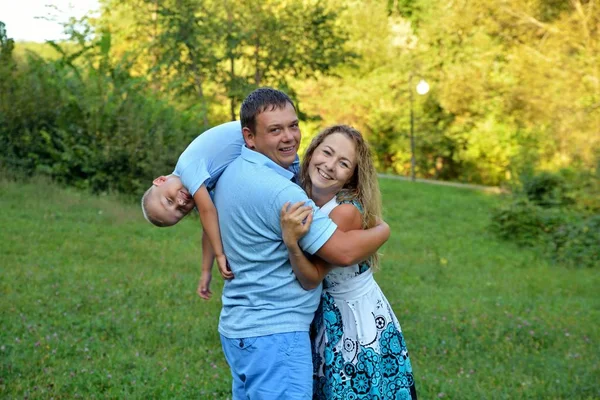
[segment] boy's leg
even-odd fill
[[[230,339],[221,335],[222,346],[231,369],[233,378],[233,399],[268,400],[286,399],[295,400],[312,398],[312,359],[310,343],[308,332],[292,332],[251,338],[235,339]]]

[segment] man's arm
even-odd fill
[[[365,230],[357,229],[345,232],[341,229],[337,229],[329,239],[316,253],[317,256],[332,264],[339,265],[350,265],[358,263],[368,258],[376,252],[388,239],[390,235],[390,229],[387,223],[382,221],[378,226]]]
[[[229,279],[233,278],[233,274],[229,269],[227,265],[227,261],[224,253],[220,233],[217,211],[205,185],[202,185],[194,194],[194,199],[199,213],[203,228],[207,235],[215,255],[220,272],[224,279]]]
[[[283,240],[288,250],[290,262],[292,266],[293,271],[301,285],[306,290],[311,290],[318,287],[330,269],[327,263],[317,257],[308,258],[300,247],[298,243],[299,238],[305,235],[308,231],[312,222],[313,214],[313,209],[309,206],[303,206],[304,202],[298,202],[291,206],[287,202],[281,210],[280,217]]]

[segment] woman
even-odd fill
[[[373,278],[372,271],[378,264],[377,256],[361,264],[344,267],[325,265],[321,260],[308,260],[298,246],[297,241],[309,228],[311,211],[297,204],[281,211],[283,235],[296,276],[305,289],[312,289],[324,281],[321,302],[313,323],[314,399],[354,399],[358,398],[381,399],[416,399],[416,391],[410,361],[400,326],[388,302]],[[368,146],[359,132],[349,126],[337,125],[323,130],[312,142],[306,152],[301,169],[301,182],[309,196],[342,230],[365,229],[374,226],[381,215],[381,201],[376,173]]]

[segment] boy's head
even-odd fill
[[[182,184],[180,178],[174,175],[170,175],[157,177],[154,181],[152,186],[144,193],[141,202],[142,210],[145,218],[155,226],[164,227],[172,226],[178,222],[194,208],[195,204],[192,197],[188,191]]]

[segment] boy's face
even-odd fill
[[[171,175],[157,177],[153,182],[154,187],[148,198],[146,208],[149,215],[163,226],[170,226],[175,224],[191,211],[195,204],[192,197],[186,188],[182,185],[181,180],[176,176]]]
[[[301,134],[298,123],[298,118],[292,105],[287,102],[285,107],[262,112],[256,116],[255,132],[250,131],[248,128],[243,128],[244,137],[248,146],[261,153],[279,165],[284,168],[289,168],[295,160],[300,142],[301,138]]]

